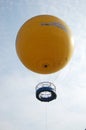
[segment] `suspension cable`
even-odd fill
[[[47,107],[47,103],[45,103],[45,130],[48,130],[48,118]]]

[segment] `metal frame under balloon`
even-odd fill
[[[49,82],[40,82],[36,87],[36,98],[39,100],[43,102],[49,102],[55,99],[56,99],[57,95],[56,94],[56,87],[53,83]]]

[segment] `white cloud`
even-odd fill
[[[4,121],[0,121],[0,130],[18,130],[14,127],[16,126],[12,126],[14,125],[10,123],[12,122]]]

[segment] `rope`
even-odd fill
[[[48,130],[48,119],[47,106],[47,102],[45,105],[45,130]]]

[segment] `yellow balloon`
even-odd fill
[[[72,55],[74,47],[72,34],[69,28],[66,24],[65,22],[64,22],[60,19],[54,16],[48,15],[38,15],[40,16],[36,16],[30,19],[23,24],[18,33],[16,40],[16,49],[18,56],[23,64],[29,69],[35,72],[43,74],[49,74],[57,71],[63,68],[68,62]]]

